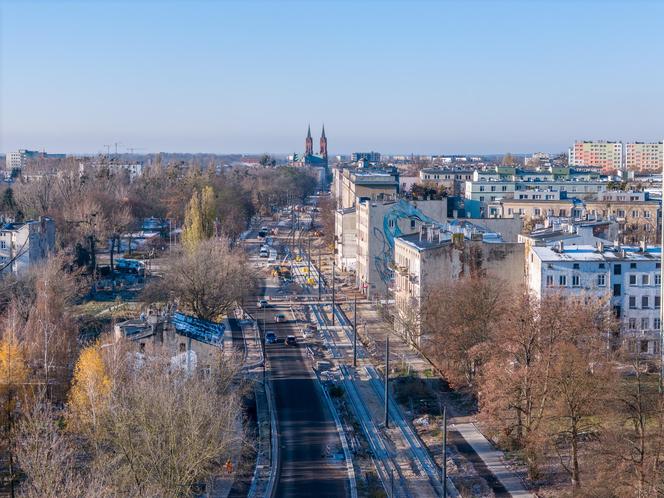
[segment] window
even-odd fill
[[[139,345],[139,350],[142,354],[143,353],[145,352],[145,343],[143,342],[142,341]]]
[[[186,345],[183,341],[182,343],[179,343],[179,352],[181,352],[181,353],[186,351]]]
[[[613,287],[613,296],[620,296],[621,294],[621,285],[619,284],[614,284]]]
[[[480,196],[479,198],[480,202],[483,202],[484,200],[484,196]]]
[[[496,187],[495,186],[491,186],[491,192],[495,192],[496,191]]]
[[[636,318],[629,318],[628,321],[628,329],[633,330],[637,329],[636,328]]]
[[[575,287],[579,287],[580,285],[580,279],[579,275],[573,275],[572,278],[572,286]]]
[[[660,318],[654,318],[653,321],[653,329],[658,330],[660,330],[661,326],[661,322]]]
[[[573,269],[577,269],[577,270],[579,269],[579,265],[578,263],[574,263],[573,265]]]
[[[642,296],[641,301],[641,308],[644,309],[648,309],[649,305],[649,297],[647,296]]]
[[[562,286],[566,286],[566,276],[564,275],[560,275],[559,278],[559,285]]]
[[[648,219],[652,216],[651,215],[650,211],[644,211],[643,214],[644,218]]]
[[[629,308],[632,309],[636,309],[636,296],[629,296]]]
[[[606,284],[605,274],[600,274],[598,275],[597,276],[597,286],[602,287],[604,287]]]
[[[661,275],[659,274],[655,274],[654,279],[654,284],[656,285],[660,285],[661,283]]]
[[[415,228],[416,224],[416,222],[413,218],[411,221],[410,219],[410,225],[411,229]]]
[[[2,240],[0,242],[0,249],[6,249],[6,241]]]
[[[659,309],[660,308],[660,304],[661,300],[660,296],[654,296],[654,307],[655,309]]]
[[[505,192],[507,191],[507,186],[502,186],[502,191]]]
[[[641,277],[641,284],[644,285],[649,285],[649,274],[643,274]]]
[[[640,352],[643,353],[648,353],[648,342],[650,342],[646,340],[642,340],[641,342],[640,340]]]
[[[637,285],[637,276],[634,274],[630,274],[629,277],[629,284],[630,286],[634,286]]]
[[[479,189],[480,192],[483,192],[484,190],[484,186],[480,186]]]
[[[552,287],[553,285],[553,276],[551,275],[547,275],[546,278],[546,286],[548,287]]]
[[[534,208],[534,216],[540,216],[541,214],[541,210],[538,208]]]
[[[615,264],[613,270],[614,268],[614,275],[621,275],[621,264]]]
[[[641,329],[644,330],[648,330],[649,328],[649,318],[645,317],[643,318],[641,318]]]
[[[599,266],[600,269],[604,269],[605,268],[605,264],[604,263],[600,263]]]
[[[618,305],[614,305],[613,310],[614,310],[614,314],[617,319],[620,319],[621,317],[621,307]]]

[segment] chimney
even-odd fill
[[[423,235],[424,225],[420,225],[419,232],[419,240],[421,243]]]
[[[604,243],[600,241],[601,242],[597,242],[597,250],[599,253],[603,253],[605,248],[604,247]]]
[[[641,240],[640,243],[640,252],[646,252],[646,244],[645,240]]]

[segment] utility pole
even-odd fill
[[[353,330],[354,334],[353,335],[353,367],[357,367],[357,294],[355,294],[354,299],[354,309]]]
[[[385,364],[384,387],[384,396],[385,400],[384,413],[384,422],[385,428],[389,428],[389,415],[388,411],[389,403],[389,333],[386,337]]]
[[[309,278],[311,278],[311,237],[308,237],[308,248],[307,255],[308,271],[307,275],[308,273]]]
[[[332,270],[332,326],[335,326],[335,312],[334,314],[335,308],[335,275],[336,261],[333,261]]]
[[[443,498],[447,498],[447,488],[446,484],[447,478],[446,455],[447,441],[447,417],[446,408],[447,407],[443,406],[443,452],[442,475]]]
[[[321,298],[322,275],[321,256],[321,250],[319,246],[318,257],[318,267],[317,271],[318,277],[318,300],[320,304]]]

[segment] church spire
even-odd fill
[[[323,124],[321,137],[320,140],[320,150],[319,154],[324,158],[327,158],[328,153],[327,146],[327,137],[326,139],[324,124]]]
[[[308,155],[313,155],[313,142],[310,129],[310,125],[308,125],[308,129],[307,136],[305,142],[305,156]]]

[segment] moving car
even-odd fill
[[[277,337],[275,332],[273,331],[266,331],[265,336],[265,340],[266,344],[273,344],[277,342]]]
[[[257,301],[257,306],[260,310],[260,308],[266,308],[269,306],[269,302],[265,299],[261,299]]]
[[[274,319],[275,323],[282,323],[287,321],[286,315],[282,313],[277,313],[279,314],[276,314]]]
[[[297,343],[296,339],[294,335],[288,335],[286,339],[286,344],[289,345],[297,345]]]

